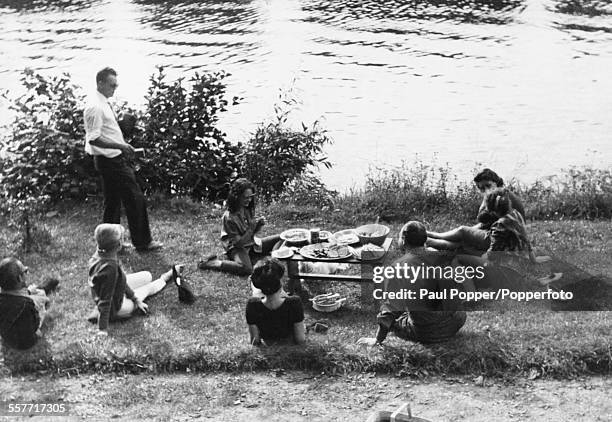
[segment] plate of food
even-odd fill
[[[303,257],[311,259],[324,261],[329,260],[338,260],[350,257],[352,253],[346,245],[335,245],[325,242],[305,246],[301,248],[299,252]]]
[[[280,234],[280,238],[286,242],[290,244],[304,244],[308,243],[309,237],[309,230],[301,228],[294,228],[292,229],[286,230]]]
[[[285,259],[289,258],[294,255],[294,251],[292,248],[286,247],[282,247],[278,249],[273,251],[272,250],[271,256],[278,259]]]
[[[359,243],[359,238],[356,233],[354,229],[345,229],[347,230],[338,231],[332,235],[333,239],[339,244],[349,245]]]

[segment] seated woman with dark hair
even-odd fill
[[[0,260],[0,336],[9,346],[19,349],[26,349],[34,346],[41,334],[40,328],[42,327],[50,301],[48,295],[56,290],[60,281],[56,279],[48,277],[38,286],[32,285],[27,286],[25,280],[28,269],[22,262],[15,258],[11,257]]]
[[[239,178],[232,185],[227,200],[227,210],[222,217],[222,223],[221,238],[229,260],[220,259],[216,254],[211,255],[198,264],[199,269],[216,270],[239,275],[249,275],[253,270],[252,261],[261,256],[269,254],[279,243],[281,237],[277,235],[260,238],[255,236],[267,222],[264,217],[255,218],[255,187],[250,181],[244,178]]]
[[[264,299],[255,296],[249,299],[246,309],[246,318],[249,330],[251,345],[264,345],[274,342],[302,344],[305,340],[304,313],[300,298],[295,296],[286,296],[281,287],[281,279],[284,273],[284,268],[281,262],[274,258],[265,257],[255,264],[251,278],[254,287],[258,288],[265,295]]]
[[[488,250],[490,245],[489,230],[492,224],[497,220],[497,216],[489,211],[486,205],[486,200],[487,194],[493,190],[504,186],[504,180],[491,170],[486,167],[474,177],[474,182],[483,195],[483,200],[479,208],[477,218],[478,223],[473,226],[461,226],[446,232],[439,232],[427,231],[428,236],[427,245],[434,248],[442,250],[450,250],[463,249],[467,251],[472,251],[476,253]],[[512,192],[507,190],[509,199],[512,207],[525,219],[525,211],[521,200]]]

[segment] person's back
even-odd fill
[[[254,266],[251,281],[254,287],[258,289],[265,295],[263,299],[259,297],[253,297],[248,300],[246,308],[246,319],[249,330],[251,345],[261,345],[270,342],[292,342],[300,344],[305,341],[304,312],[300,297],[286,296],[281,287],[281,279],[284,273],[284,269],[281,263],[273,258],[265,257]]]
[[[10,346],[19,349],[26,349],[32,347],[37,341],[37,332],[40,323],[40,319],[33,300],[26,294],[15,292],[3,292],[0,295],[0,334],[5,342]]]
[[[246,315],[247,323],[256,325],[259,331],[261,339],[267,342],[276,342],[293,341],[294,323],[304,321],[303,309],[300,298],[296,296],[290,296],[285,298],[279,307],[271,309],[263,302],[261,298],[255,297],[250,298],[247,304]]]

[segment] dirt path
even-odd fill
[[[410,401],[414,415],[434,421],[612,421],[612,402],[610,398],[612,378],[591,378],[569,381],[520,381],[510,385],[488,380],[452,379],[421,381],[362,374],[337,378],[299,373],[266,373],[233,375],[229,374],[149,376],[145,375],[129,376],[89,375],[69,379],[46,377],[7,378],[0,380],[0,400],[19,401],[40,401],[61,400],[71,403],[70,418],[53,418],[52,420],[152,420],[281,421],[364,421],[374,408],[379,410],[392,408],[403,401]]]

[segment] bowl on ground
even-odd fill
[[[357,227],[355,231],[362,245],[365,245],[369,243],[379,246],[382,246],[390,231],[390,228],[384,225],[378,224],[370,224]]]

